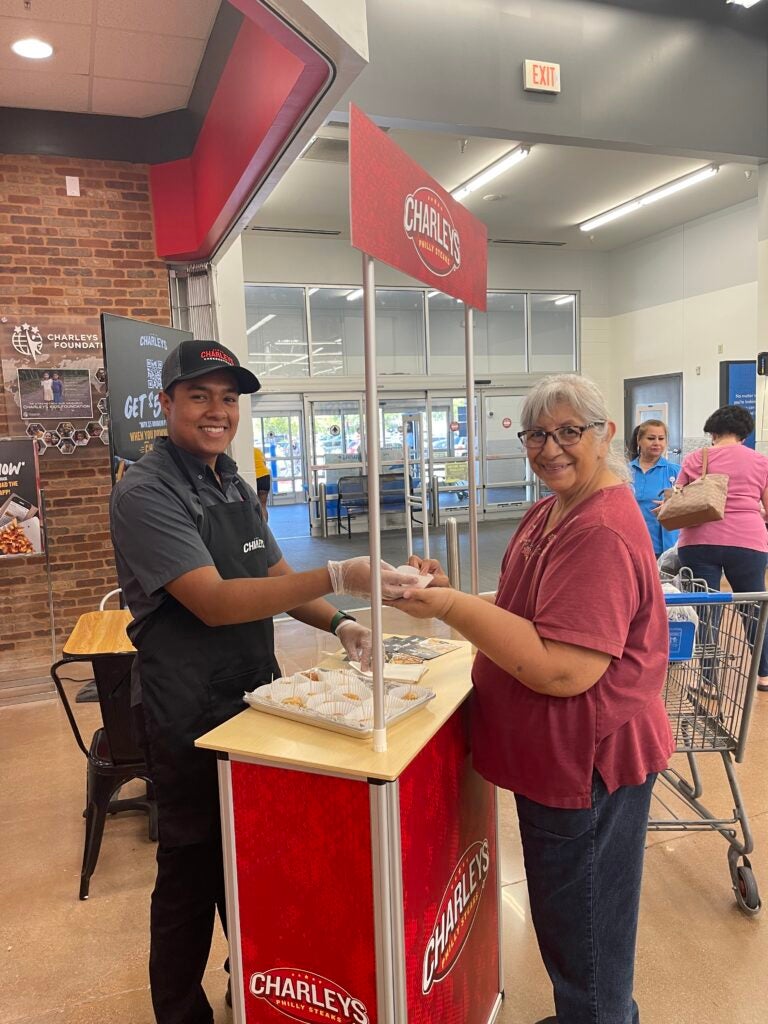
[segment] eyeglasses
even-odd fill
[[[562,448],[572,447],[580,442],[585,431],[592,428],[605,426],[605,421],[595,421],[584,425],[567,425],[559,427],[552,431],[547,431],[540,429],[533,429],[519,432],[517,435],[523,447],[528,450],[540,449],[545,446],[548,438],[552,437],[556,444]]]

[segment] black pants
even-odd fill
[[[202,980],[210,952],[216,908],[226,933],[226,911],[221,841],[219,836],[209,843],[165,848],[160,844],[157,853],[157,877],[151,901],[150,983],[153,1006],[158,1024],[213,1024],[213,1013],[202,987]]]
[[[150,961],[149,966],[151,994],[157,1024],[213,1024],[213,1012],[202,987],[202,979],[209,957],[216,909],[226,934],[226,906],[221,836],[218,828],[208,842],[185,845],[164,845],[161,838],[157,851],[157,876],[151,899],[150,926]],[[144,751],[151,772],[151,758],[146,739],[143,710],[141,705],[133,708],[133,723],[137,741]]]

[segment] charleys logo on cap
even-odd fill
[[[455,965],[467,941],[478,910],[488,875],[490,863],[488,839],[474,843],[464,852],[453,871],[440,903],[433,928],[423,957],[422,992],[426,995],[434,984],[444,980]]]
[[[278,967],[264,972],[256,972],[250,976],[249,992],[258,999],[262,999],[279,1012],[292,1019],[303,1022],[332,1021],[338,1024],[369,1024],[369,1016],[364,1003],[330,980],[313,972],[295,968]]]
[[[433,189],[426,187],[421,187],[406,196],[403,213],[403,224],[406,235],[412,242],[420,259],[431,272],[439,276],[446,276],[459,268],[461,264],[460,236],[454,225],[451,214],[442,198]]]
[[[235,366],[236,362],[230,354],[225,352],[219,348],[212,348],[208,349],[203,349],[200,353],[199,357],[203,360],[208,360],[219,361],[227,363],[228,365]]]

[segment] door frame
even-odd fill
[[[630,388],[634,385],[652,384],[661,381],[677,382],[679,401],[679,426],[680,450],[670,448],[669,451],[674,454],[682,454],[684,442],[684,402],[683,373],[678,371],[673,373],[657,374],[639,377],[627,378],[623,380],[624,445],[627,451],[632,432],[635,426],[634,419],[634,410],[630,403]]]

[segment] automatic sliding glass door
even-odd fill
[[[482,429],[483,511],[488,512],[523,509],[534,500],[533,480],[525,454],[516,435],[520,428],[520,415],[526,392],[502,393],[485,391],[481,396],[482,408]]]

